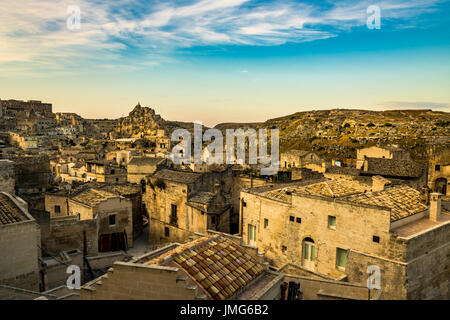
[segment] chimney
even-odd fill
[[[379,176],[373,176],[372,179],[372,192],[383,191],[387,185],[390,185],[391,183],[392,182],[387,179],[383,178],[384,177],[377,175]]]
[[[429,219],[434,222],[439,221],[441,213],[441,196],[443,196],[439,193],[431,193],[430,196],[429,218]]]

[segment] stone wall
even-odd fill
[[[188,238],[191,232],[200,232],[206,229],[206,215],[201,215],[199,210],[189,208],[186,204],[188,192],[188,185],[166,181],[164,189],[156,186],[154,188],[148,187],[144,196],[144,202],[150,214],[149,229],[150,243],[183,242]],[[172,205],[177,205],[177,222],[171,224],[170,218]],[[169,229],[169,236],[166,238],[165,227]]]
[[[306,300],[369,300],[369,291],[367,287],[358,284],[334,281],[322,279],[315,279],[306,277],[291,275],[286,275],[283,281],[288,282],[292,281],[300,284],[300,289],[303,294],[303,299]],[[374,291],[372,295],[374,295]]]
[[[450,300],[449,286],[450,272],[450,224],[447,224],[427,232],[413,238],[408,241],[407,257],[408,259],[407,271],[408,287],[407,298],[419,300],[428,299],[441,299]]]
[[[390,223],[390,210],[358,205],[323,198],[302,196],[292,196],[292,204],[290,204],[243,192],[242,198],[246,204],[242,211],[243,225],[243,242],[249,245],[248,232],[248,224],[256,226],[256,245],[272,264],[279,267],[289,263],[303,265],[303,242],[305,238],[311,238],[315,245],[316,255],[313,267],[315,271],[335,277],[341,277],[344,271],[336,267],[337,247],[344,250],[353,249],[383,256],[393,254],[389,249],[390,237],[389,233]],[[336,216],[336,227],[328,227],[328,216]],[[380,243],[373,243],[372,235],[380,236]],[[264,227],[266,218],[268,226]]]
[[[98,255],[98,226],[96,220],[87,220],[79,221],[77,216],[68,217],[49,219],[41,219],[42,239],[42,248],[50,254],[57,255],[62,251],[77,249],[89,255]]]
[[[47,194],[45,196],[45,211],[49,212],[51,218],[61,217],[68,216],[69,214],[69,208],[68,200],[66,196]],[[56,212],[56,207],[59,207],[59,212]]]
[[[0,162],[0,192],[5,192],[11,194],[15,194],[15,174],[14,163],[11,161],[5,159],[1,159]]]
[[[98,222],[99,236],[103,234],[108,234],[124,232],[126,233],[128,247],[133,247],[133,227],[132,204],[130,200],[118,197],[114,197],[100,203],[95,211],[96,218]],[[109,224],[109,216],[116,215],[116,222],[113,226]]]
[[[10,159],[15,162],[16,176],[16,189],[19,195],[21,194],[34,193],[39,193],[46,190],[48,188],[50,181],[50,162],[48,156],[33,156],[31,157],[17,157]]]
[[[80,294],[81,300],[115,300],[119,299],[124,300],[194,300],[196,296],[196,290],[187,288],[186,281],[178,278],[178,269],[169,267],[153,266],[120,262],[116,262],[113,267],[108,273],[106,277],[94,280],[82,287]],[[102,283],[97,283],[99,279]]]
[[[0,263],[0,284],[31,290],[39,291],[39,269],[38,264],[40,237],[40,233],[39,228],[35,220],[30,220],[12,224],[0,225],[0,252],[1,256]]]
[[[380,285],[382,289],[383,299],[389,299],[402,300],[407,299],[407,264],[401,261],[374,256],[365,254],[357,251],[351,250],[349,253],[347,260],[347,266],[345,272],[348,277],[348,281],[363,284],[367,284],[367,280],[370,276],[367,272],[368,267],[374,265],[380,268]]]

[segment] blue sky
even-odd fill
[[[253,1],[249,0],[117,1],[41,1],[23,0],[18,3],[4,0],[0,5],[0,99],[36,99],[53,102],[55,111],[76,112],[85,117],[113,118],[125,115],[138,102],[155,108],[165,119],[187,121],[201,120],[207,125],[236,121],[259,121],[304,110],[338,108],[392,109],[407,108],[431,108],[450,112],[450,2],[433,0],[337,1]],[[381,29],[367,29],[367,9],[371,4],[381,8]],[[69,16],[66,9],[71,5],[78,5],[81,11],[80,30],[68,30],[66,21]]]

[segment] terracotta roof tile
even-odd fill
[[[391,221],[395,221],[427,210],[427,206],[423,203],[424,201],[423,197],[419,191],[408,186],[397,186],[381,191],[351,196],[346,199],[352,202],[355,202],[384,207],[391,209]]]
[[[6,195],[2,193],[0,193],[0,225],[9,224],[20,222],[26,220],[28,220],[22,212],[20,208],[18,208],[16,204]]]
[[[200,238],[193,242],[182,245],[147,263],[148,264],[163,264],[165,257],[172,256],[174,261],[184,269],[190,276],[194,278],[213,299],[229,299],[238,291],[245,287],[264,271],[264,266],[258,263],[256,258],[246,253],[244,248],[236,244],[232,241],[222,236],[213,238],[209,237]]]
[[[362,184],[358,181],[346,179],[333,179],[299,187],[293,186],[265,192],[262,194],[267,197],[290,203],[292,200],[292,194],[299,194],[321,196],[333,198],[337,198],[365,192],[370,189],[369,185]]]

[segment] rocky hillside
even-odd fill
[[[427,110],[400,110],[378,111],[335,109],[333,110],[307,111],[269,120],[264,123],[233,124],[231,128],[246,127],[257,128],[280,129],[280,137],[281,151],[292,149],[314,150],[320,153],[326,154],[330,157],[355,157],[357,148],[378,144],[382,145],[397,144],[403,148],[411,151],[416,158],[424,158],[430,144],[440,149],[449,148],[450,138],[450,113]],[[229,128],[226,123],[215,126],[222,130]]]
[[[118,137],[131,137],[140,138],[146,135],[156,135],[157,130],[165,130],[165,122],[160,115],[157,115],[153,109],[146,107],[142,107],[139,103],[129,114],[127,117],[121,118],[117,120],[115,131]]]

